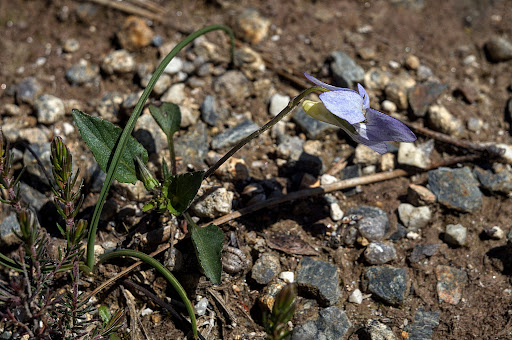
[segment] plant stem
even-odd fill
[[[234,154],[246,144],[253,139],[257,137],[269,129],[276,124],[296,107],[304,97],[311,93],[316,91],[320,91],[324,92],[327,91],[324,87],[316,86],[305,90],[297,96],[291,100],[287,106],[277,115],[258,130],[252,133],[237,144],[230,150],[218,161],[214,165],[208,169],[204,175],[204,178],[206,178],[213,174],[220,166],[224,163]]]
[[[156,70],[136,105],[136,106],[120,137],[111,162],[108,166],[108,171],[91,220],[87,245],[87,255],[86,264],[92,272],[94,265],[94,249],[96,232],[102,210],[110,187],[114,178],[114,174],[117,168],[118,163],[129,137],[135,126],[135,124],[141,113],[144,105],[147,100],[157,81],[170,61],[188,44],[198,37],[211,31],[218,30],[222,30],[229,34],[231,42],[231,56],[233,59],[234,43],[234,35],[229,27],[221,25],[212,25],[203,28],[191,34],[175,46],[175,48],[165,57]]]
[[[169,136],[171,137],[168,136],[168,147],[170,156],[171,166],[172,175],[176,177],[177,171],[176,158],[175,153],[173,137],[173,135]]]

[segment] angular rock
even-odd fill
[[[82,59],[77,63],[70,67],[66,72],[66,78],[70,84],[75,86],[84,84],[89,83],[97,79],[99,74],[99,66],[91,63],[83,59]]]
[[[16,87],[16,98],[18,103],[25,103],[33,105],[37,98],[41,95],[43,91],[43,87],[36,78],[32,77],[28,77],[23,79]]]
[[[43,186],[48,184],[48,180],[38,164],[36,159],[28,149],[26,149],[23,158],[23,162],[26,168],[26,172],[31,175],[35,177],[37,183],[42,184]],[[49,143],[44,143],[40,144],[33,144],[30,146],[32,150],[38,157],[45,169],[51,169],[51,162],[50,158],[51,154],[50,145]]]
[[[365,330],[368,336],[368,340],[395,340],[396,338],[391,328],[383,323],[382,323],[377,320],[368,320],[365,327]]]
[[[274,254],[270,253],[262,254],[254,264],[251,271],[251,276],[257,283],[262,284],[267,284],[275,278],[281,271],[281,267],[279,257]]]
[[[405,328],[408,334],[408,340],[431,340],[434,328],[436,328],[439,324],[440,311],[426,311],[421,308],[414,314],[414,322],[407,325]]]
[[[442,84],[435,82],[425,82],[427,83],[418,84],[408,92],[408,98],[411,109],[413,114],[417,117],[421,117],[425,116],[428,108],[448,87],[448,85]]]
[[[320,302],[326,305],[332,305],[337,303],[340,294],[337,267],[330,263],[323,261],[314,259],[310,257],[303,257],[297,270],[297,283],[301,289],[307,290],[310,294],[314,294],[319,301]]]
[[[332,339],[341,340],[345,340],[349,335],[349,331],[352,326],[351,322],[343,311],[333,306],[324,309],[320,311],[318,319],[314,321],[309,321],[302,325],[295,328],[292,334],[291,340],[309,340],[313,339],[324,340]]]
[[[37,112],[38,122],[44,124],[52,124],[62,119],[65,115],[65,109],[63,101],[60,98],[47,94],[41,96],[35,101],[34,106]]]
[[[428,172],[428,179],[429,187],[436,196],[438,202],[449,208],[465,212],[472,212],[479,208],[482,204],[482,194],[478,187],[478,183],[468,167],[454,169],[443,167]]]
[[[320,137],[327,131],[334,128],[334,126],[320,121],[315,119],[310,116],[300,107],[295,113],[292,118],[306,134],[309,137],[307,138],[316,139]]]
[[[381,242],[371,242],[367,247],[364,253],[364,255],[366,262],[372,265],[384,264],[394,260],[397,258],[397,255],[393,244],[389,244]]]
[[[473,171],[476,175],[479,181],[485,189],[494,192],[498,192],[508,194],[512,192],[512,172],[509,167],[504,167],[495,173],[490,170],[484,170],[480,168],[476,167]]]
[[[173,75],[178,73],[182,70],[184,66],[184,62],[181,58],[177,57],[174,57],[169,63],[164,70],[164,72],[170,75]],[[164,55],[163,55],[162,59],[166,56]]]
[[[356,62],[351,58],[343,51],[337,51],[330,53],[333,60],[330,65],[334,80],[336,86],[347,88],[353,88],[358,82],[362,84],[365,74],[363,68],[356,64]]]
[[[361,291],[359,289],[355,289],[351,294],[348,299],[348,301],[353,303],[360,304],[361,304],[363,300],[363,296]]]
[[[198,217],[214,218],[230,213],[232,208],[232,204],[234,193],[230,191],[227,191],[225,188],[222,187],[218,188],[213,188],[197,199],[191,207],[191,209]]]
[[[233,146],[255,131],[259,129],[259,126],[253,122],[249,120],[245,120],[245,121],[232,128],[225,131],[217,135],[213,138],[211,143],[211,147],[216,150],[224,148]]]
[[[364,273],[365,280],[367,281],[367,290],[388,304],[395,305],[401,305],[404,301],[407,290],[407,281],[406,270],[403,268],[398,268],[379,266],[374,266],[366,269]]]
[[[44,205],[51,200],[47,196],[23,182],[20,182],[20,190],[22,201],[32,208],[38,213]]]
[[[18,222],[17,215],[13,213],[4,218],[0,223],[0,243],[4,246],[9,247],[21,244],[22,241],[15,234],[21,235],[21,231],[20,226]]]
[[[434,140],[430,140],[417,146],[413,143],[400,143],[398,153],[397,162],[400,164],[409,165],[424,169],[430,166],[430,155],[434,148]]]
[[[397,224],[397,231],[390,235],[389,239],[394,242],[395,242],[403,238],[407,235],[408,231],[407,230],[402,224],[398,223]]]
[[[440,105],[431,105],[428,110],[428,115],[429,121],[433,128],[436,130],[454,137],[460,137],[463,131],[462,122],[457,118],[450,113],[444,106]]]
[[[439,265],[435,268],[435,272],[438,283],[437,284],[437,291],[438,299],[440,303],[446,302],[455,305],[461,301],[462,297],[462,291],[464,286],[468,279],[467,273],[463,270],[458,269],[448,266],[443,265]]]
[[[460,224],[455,225],[453,224],[448,224],[446,227],[445,236],[444,238],[446,242],[452,245],[457,246],[463,246],[466,244],[467,236],[467,228],[466,228]]]
[[[385,235],[389,230],[390,227],[388,215],[382,210],[376,207],[370,206],[361,206],[356,208],[351,208],[347,213],[348,216],[355,215],[359,217],[355,225],[361,235],[367,239],[371,241],[378,241],[383,239]]]
[[[408,231],[417,231],[425,227],[431,219],[432,215],[430,208],[426,206],[419,207],[415,207],[412,205],[407,203],[403,203],[398,206],[398,211],[400,219],[406,228],[408,228]]]
[[[433,256],[437,251],[440,246],[440,244],[424,244],[422,245],[417,245],[413,250],[409,256],[409,259],[411,263],[417,263],[424,259],[424,258]]]
[[[176,155],[182,157],[185,164],[191,164],[195,167],[201,169],[204,167],[204,161],[209,150],[207,140],[207,129],[205,123],[199,122],[193,126],[184,134],[175,139],[175,149]]]
[[[422,205],[434,203],[436,200],[435,196],[430,190],[423,186],[414,184],[410,184],[408,188],[407,195],[407,200],[412,204],[417,206]]]
[[[512,43],[508,40],[504,38],[500,37],[493,37],[485,43],[485,49],[488,59],[493,62],[499,62],[506,61],[512,59]]]

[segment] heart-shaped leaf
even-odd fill
[[[203,178],[204,171],[197,171],[195,172],[182,174],[174,176],[170,176],[170,178],[164,182],[162,193],[168,198],[168,210],[173,214],[177,216],[184,212],[188,207],[196,195],[201,185]]]
[[[171,138],[175,132],[179,131],[181,122],[181,112],[179,106],[173,103],[164,102],[160,107],[153,106],[155,105],[150,105],[149,108],[151,114],[164,133],[167,135],[167,138]]]
[[[221,253],[223,248],[224,234],[220,228],[214,224],[210,224],[205,227],[193,227],[191,231],[192,240],[201,266],[203,269],[206,276],[215,284],[221,284],[222,260]]]
[[[106,172],[115,148],[122,132],[122,129],[109,122],[98,117],[94,117],[86,114],[75,108],[72,112],[74,120],[84,141],[92,152],[101,169]],[[147,152],[141,144],[134,138],[130,136],[114,174],[115,179],[124,183],[135,183],[137,180],[136,172],[135,159],[138,155],[145,164],[148,160],[148,156]]]

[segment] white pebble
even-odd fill
[[[349,297],[348,301],[353,303],[360,304],[361,304],[363,300],[363,296],[360,290],[359,289],[355,289]]]
[[[279,274],[279,278],[286,282],[287,283],[293,283],[294,281],[294,273],[290,271],[284,271]]]
[[[153,313],[153,310],[149,308],[146,308],[141,311],[141,316],[143,317],[147,315],[149,315]]]

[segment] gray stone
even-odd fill
[[[149,112],[144,112],[139,118],[136,123],[135,129],[134,136],[144,147],[149,153],[154,153],[161,154],[159,153],[167,147],[167,138],[165,134],[161,129]]]
[[[114,74],[129,73],[135,71],[136,63],[134,57],[126,50],[123,49],[114,51],[109,54],[103,59],[101,67],[104,72],[108,74]]]
[[[23,79],[16,87],[16,98],[18,103],[27,103],[33,105],[37,98],[41,95],[43,91],[43,87],[36,78],[32,77],[28,77]]]
[[[312,294],[322,303],[328,305],[332,305],[337,303],[340,294],[337,267],[333,264],[323,261],[314,259],[310,257],[303,257],[297,270],[297,283],[301,289],[303,289]]]
[[[407,230],[402,224],[398,223],[397,224],[397,231],[390,235],[389,239],[394,242],[395,242],[405,237],[406,236],[408,231]]]
[[[278,93],[275,93],[270,99],[269,112],[271,116],[276,116],[288,105],[290,101],[290,97],[285,95],[282,95]]]
[[[344,216],[344,213],[335,197],[331,195],[325,195],[324,197],[329,206],[330,214],[331,219],[336,222],[336,221],[340,221]]]
[[[426,81],[430,80],[431,81],[435,80],[435,77],[433,71],[428,66],[424,65],[420,65],[417,70],[416,72],[418,80],[421,81]]]
[[[356,147],[355,151],[354,162],[355,164],[374,165],[378,164],[380,162],[381,156],[376,152],[367,146],[362,144],[358,144]]]
[[[71,38],[65,40],[62,45],[63,51],[67,53],[72,53],[77,52],[80,47],[80,44],[78,40],[73,38]]]
[[[217,187],[206,191],[206,193],[197,198],[191,206],[193,213],[200,217],[215,218],[230,213],[232,208],[232,204],[234,193],[229,191],[222,187]]]
[[[478,187],[478,183],[471,171],[468,167],[453,169],[442,167],[428,172],[428,181],[431,191],[436,195],[437,201],[448,208],[466,212],[473,212],[481,206],[483,201],[481,192]]]
[[[408,333],[408,340],[428,340],[432,339],[433,331],[439,324],[440,311],[426,311],[421,308],[414,314],[414,322],[407,325],[405,329]]]
[[[245,8],[240,14],[236,16],[234,26],[235,24],[235,30],[241,37],[245,41],[249,43],[256,44],[260,42],[267,36],[269,28],[271,23],[269,19],[263,17],[259,11],[253,8]]]
[[[201,117],[204,122],[211,126],[216,126],[218,121],[219,117],[217,113],[217,104],[216,99],[213,95],[210,95],[206,96],[200,108],[201,113]]]
[[[283,135],[279,140],[279,145],[278,143],[277,151],[278,157],[285,159],[298,159],[303,152],[304,140],[296,136]]]
[[[448,85],[442,84],[435,82],[427,82],[420,84],[418,84],[408,92],[408,97],[410,106],[413,114],[417,117],[421,117],[425,116],[428,108],[448,87]]]
[[[396,83],[392,82],[386,86],[385,91],[386,99],[396,104],[397,107],[402,110],[406,110],[408,108],[408,104],[407,93],[406,89]]]
[[[360,234],[364,237],[371,241],[378,241],[383,239],[385,235],[390,229],[389,219],[386,213],[382,210],[376,207],[370,206],[361,206],[356,208],[352,208],[348,211],[347,215],[355,215],[359,217],[357,221],[356,226]]]
[[[391,328],[383,323],[382,323],[377,320],[368,320],[365,327],[365,330],[368,336],[368,340],[395,340],[396,338]]]
[[[415,247],[409,256],[409,259],[411,263],[417,263],[424,259],[424,258],[433,256],[436,253],[440,246],[440,244],[420,244]]]
[[[101,191],[103,184],[106,178],[106,173],[102,171],[97,162],[93,161],[86,168],[86,174],[84,178],[87,185],[87,191],[97,193]]]
[[[34,208],[36,212],[39,212],[46,203],[51,200],[45,195],[37,190],[26,184],[20,181],[20,191],[23,202]]]
[[[512,59],[512,43],[508,40],[504,38],[500,37],[493,37],[485,43],[485,49],[488,59],[493,62],[499,62],[506,61]]]
[[[292,118],[306,134],[310,139],[316,139],[324,135],[325,132],[331,129],[334,129],[334,125],[328,124],[315,119],[310,116],[300,107],[296,111],[292,117]]]
[[[446,242],[452,245],[457,246],[463,246],[466,244],[467,236],[467,228],[466,228],[460,224],[454,225],[449,223],[446,227],[445,236],[444,238]]]
[[[135,108],[135,107],[143,92],[141,89],[140,91],[133,93],[126,94],[121,105],[122,108],[127,111],[132,109]]]
[[[407,289],[407,281],[406,270],[403,268],[398,268],[379,266],[375,266],[366,269],[364,273],[365,280],[367,281],[367,287],[368,291],[384,301],[385,303],[393,305],[400,305],[403,303]]]
[[[249,120],[245,120],[245,121],[232,128],[225,131],[217,135],[212,139],[211,143],[211,147],[216,150],[224,148],[233,146],[255,131],[259,129],[259,126],[253,122]]]
[[[480,168],[476,167],[473,171],[476,176],[483,187],[488,190],[494,192],[498,192],[508,194],[512,192],[512,172],[509,167],[503,166],[503,169],[498,169],[501,171],[494,172],[490,170],[484,170]]]
[[[231,100],[236,103],[240,103],[247,97],[250,95],[250,83],[246,76],[239,71],[231,70],[216,78],[213,83],[213,89],[219,96],[229,98],[227,99]]]
[[[407,203],[403,203],[398,206],[398,211],[400,219],[406,228],[410,231],[416,232],[426,226],[430,220],[432,216],[431,210],[428,206],[416,207]]]
[[[267,284],[275,278],[280,273],[281,269],[280,261],[278,256],[274,254],[270,253],[262,254],[254,264],[251,271],[251,276],[257,283],[262,284]]]
[[[81,85],[92,82],[92,81],[96,80],[99,74],[99,66],[91,63],[83,59],[81,59],[78,63],[70,67],[66,72],[66,78],[71,85]]]
[[[430,140],[417,146],[413,143],[400,143],[399,146],[397,161],[400,164],[413,166],[424,169],[430,166],[430,155],[434,148],[434,140]]]
[[[360,304],[361,304],[363,300],[363,296],[361,291],[359,289],[355,289],[351,294],[348,299],[348,301],[353,303]]]
[[[324,309],[320,311],[318,319],[314,321],[308,321],[303,325],[296,327],[293,331],[291,339],[294,340],[309,340],[313,339],[318,340],[343,340],[348,338],[352,323],[348,318],[345,312],[333,306]]]
[[[155,85],[152,92],[153,92],[158,96],[162,95],[163,94],[168,90],[171,85],[171,77],[167,74],[163,73],[159,78],[155,84]],[[147,87],[152,76],[152,74],[147,74],[141,78],[140,84],[143,88]]]
[[[180,104],[184,101],[185,97],[185,84],[183,83],[176,83],[178,84],[173,84],[162,96],[160,99],[163,102],[170,102],[176,104]]]
[[[384,264],[394,260],[397,258],[397,255],[393,244],[389,244],[381,242],[371,242],[367,247],[364,253],[364,255],[366,262],[373,265]]]
[[[165,73],[172,75],[178,73],[182,70],[184,62],[183,61],[180,57],[174,57],[166,67],[164,70]]]
[[[475,132],[477,132],[481,130],[483,128],[484,124],[483,120],[475,117],[470,117],[467,123],[467,126],[468,130]]]
[[[46,94],[41,96],[35,101],[34,106],[37,112],[38,122],[44,124],[52,124],[63,118],[65,115],[65,109],[63,101],[61,99],[51,95]]]
[[[195,125],[198,122],[200,114],[199,110],[183,105],[179,105],[180,110],[181,114],[181,118],[180,127],[184,128]]]
[[[384,89],[390,81],[390,75],[389,71],[386,71],[379,68],[372,68],[366,72],[364,78],[364,82],[366,89],[380,90],[384,90]]]
[[[244,73],[250,80],[255,80],[258,75],[265,71],[265,64],[260,54],[257,52],[246,46],[241,47],[236,49],[234,53],[234,65]]]
[[[26,149],[23,158],[23,162],[26,168],[26,172],[32,176],[36,177],[37,182],[47,185],[48,181],[43,171],[38,164],[36,159],[28,149]],[[51,154],[50,143],[44,143],[40,144],[33,144],[29,146],[39,158],[42,164],[45,169],[51,169],[51,162],[50,158]]]
[[[344,52],[340,51],[336,51],[330,54],[333,60],[330,65],[334,80],[334,83],[338,86],[346,88],[352,88],[359,82],[360,84],[363,80],[365,75],[363,68],[356,64],[357,63]]]
[[[444,106],[440,105],[432,105],[428,110],[428,114],[429,122],[434,129],[443,133],[456,137],[460,137],[463,132],[462,122],[457,118],[450,113]]]
[[[0,226],[0,243],[5,246],[14,246],[20,244],[22,241],[14,234],[16,233],[20,236],[21,232],[20,226],[18,222],[17,216],[14,212],[1,221]]]
[[[177,156],[182,157],[185,164],[192,164],[194,167],[202,169],[204,166],[204,161],[209,150],[207,140],[207,129],[205,123],[199,122],[188,129],[186,133],[176,138],[175,145],[175,151]]]
[[[99,101],[96,107],[96,110],[102,118],[111,121],[115,121],[119,120],[119,114],[121,106],[124,100],[123,95],[117,92],[107,92]]]

